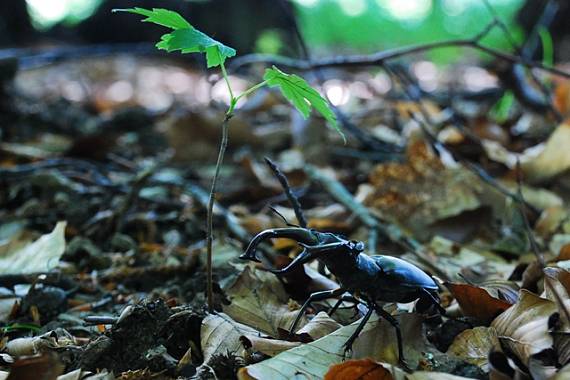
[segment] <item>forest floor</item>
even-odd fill
[[[564,119],[570,108],[570,82],[535,69],[550,97],[538,112],[499,81],[495,70],[468,64],[440,68],[425,60],[394,66],[389,70],[332,68],[321,71],[323,91],[354,127],[346,129],[347,143],[318,116],[305,120],[272,90],[262,90],[240,104],[230,125],[230,143],[220,177],[214,219],[214,312],[206,309],[205,237],[207,200],[227,98],[221,78],[172,60],[124,55],[65,61],[12,73],[5,64],[0,112],[0,379],[140,379],[211,378],[270,379],[303,378],[354,379],[567,378],[570,373],[570,272],[570,123]],[[253,236],[266,229],[302,224],[264,158],[270,158],[287,178],[310,228],[365,243],[365,254],[399,256],[435,278],[445,315],[417,310],[414,302],[382,304],[400,324],[407,369],[398,360],[398,346],[394,327],[374,314],[348,353],[343,345],[368,309],[346,302],[331,317],[328,313],[335,300],[315,302],[301,318],[296,332],[287,331],[310,293],[338,288],[334,274],[312,262],[288,275],[274,275],[265,269],[285,267],[303,249],[295,241],[281,238],[269,240],[258,251],[262,264],[238,260]],[[261,71],[256,67],[231,74],[232,87],[242,89],[259,79]],[[529,80],[523,84],[539,94],[541,90]],[[397,292],[403,284],[390,283],[388,292]],[[317,76],[305,71],[305,78],[318,84]]]

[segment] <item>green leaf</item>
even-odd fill
[[[179,50],[183,53],[196,53],[201,52],[206,54],[208,68],[218,66],[224,62],[226,58],[232,57],[236,55],[236,50],[225,45],[215,40],[203,33],[195,29],[179,29],[167,34],[163,35],[160,42],[155,46],[160,49],[166,50],[169,52]]]
[[[148,18],[141,20],[144,22],[150,22],[170,28],[175,30],[180,29],[193,28],[179,13],[170,10],[158,8],[154,8],[150,10],[144,8],[136,7],[135,8],[123,9],[113,9],[113,12],[127,12],[142,15]]]
[[[270,87],[278,87],[285,98],[290,101],[295,108],[302,114],[304,118],[308,118],[312,106],[338,131],[346,142],[345,137],[339,126],[335,115],[328,103],[325,99],[302,78],[293,74],[286,74],[274,66],[265,70],[264,79]]]
[[[137,7],[126,9],[116,9],[112,11],[122,11],[142,15],[148,17],[142,22],[150,22],[173,29],[174,31],[161,36],[161,41],[156,44],[156,48],[170,52],[179,50],[182,53],[206,53],[207,68],[219,66],[224,63],[227,58],[232,57],[236,55],[236,50],[217,41],[207,35],[196,29],[179,14],[176,12],[164,9],[155,8],[151,10]]]

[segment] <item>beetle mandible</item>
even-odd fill
[[[353,344],[374,311],[384,318],[395,328],[398,346],[399,361],[405,365],[401,332],[398,321],[376,302],[396,302],[405,303],[419,300],[417,305],[435,305],[444,315],[445,311],[439,304],[438,287],[433,278],[411,263],[395,257],[379,255],[371,256],[364,253],[364,243],[345,239],[333,233],[298,227],[266,229],[253,238],[240,258],[257,261],[256,252],[257,246],[264,240],[270,238],[287,238],[297,241],[304,249],[289,265],[282,269],[269,271],[276,274],[284,274],[301,265],[315,259],[321,260],[341,285],[339,289],[318,292],[311,294],[301,308],[290,329],[292,334],[305,310],[314,302],[330,298],[342,297],[347,291],[367,306],[368,310],[354,332],[344,345],[345,352],[351,350]],[[332,310],[336,309],[345,298],[340,298]]]

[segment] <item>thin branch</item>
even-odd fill
[[[500,19],[500,15],[498,13],[490,3],[489,0],[482,0],[491,15],[496,25],[502,30],[503,34],[517,55],[524,58],[532,58],[532,53],[528,54],[517,44],[507,25]],[[533,82],[537,85],[545,100],[545,104],[558,120],[560,123],[562,120],[562,116],[553,105],[553,101],[551,93],[544,83],[542,82],[532,70],[528,70],[528,74]],[[524,72],[521,71],[521,75],[519,76],[515,66],[509,68],[512,72],[513,77],[519,81],[521,86],[525,85]],[[537,33],[534,29],[531,33]],[[528,94],[528,91],[523,92]]]
[[[228,137],[229,121],[232,116],[231,112],[225,115],[222,125],[222,135],[217,159],[214,176],[213,177],[210,190],[207,211],[207,231],[206,235],[207,245],[207,294],[208,308],[211,313],[214,309],[213,298],[213,283],[212,279],[213,273],[213,266],[212,262],[213,258],[213,210],[215,198],[217,182],[224,156],[228,143]]]
[[[265,157],[265,161],[266,163],[272,171],[274,175],[280,183],[287,198],[293,209],[297,219],[300,227],[307,228],[307,221],[305,217],[300,203],[296,195],[293,193],[286,177],[277,166],[276,164],[272,162],[269,158]]]
[[[441,41],[387,50],[369,55],[361,55],[343,56],[315,59],[309,61],[301,59],[296,59],[280,56],[261,54],[253,54],[234,59],[230,66],[233,71],[240,67],[257,63],[271,64],[301,70],[311,70],[317,68],[346,67],[360,67],[377,66],[391,60],[414,54],[436,49],[452,47],[465,47],[477,50],[507,62],[521,64],[528,67],[535,68],[566,78],[570,78],[570,73],[556,68],[547,66],[540,62],[518,56],[485,46],[480,43],[481,38],[486,34],[491,27],[495,26],[495,22],[491,22],[483,31],[472,38],[468,39],[458,39],[445,41]]]

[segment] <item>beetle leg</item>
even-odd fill
[[[425,288],[421,288],[422,293],[426,298],[429,301],[437,308],[441,315],[446,316],[447,314],[446,310],[440,304],[438,299],[430,292],[426,289]]]
[[[289,330],[289,336],[293,335],[296,327],[305,311],[311,304],[313,302],[324,300],[330,298],[338,297],[347,291],[341,288],[337,289],[312,293],[302,306]]]
[[[330,310],[328,314],[330,315],[328,316],[332,316],[337,309],[339,309],[340,305],[345,301],[347,302],[351,302],[355,304],[355,306],[362,302],[358,300],[358,299],[351,295],[342,295],[341,297]]]
[[[343,346],[344,346],[344,355],[346,356],[347,352],[352,351],[352,346],[354,342],[362,331],[372,314],[374,310],[374,309],[373,305],[369,304],[367,304],[368,308],[367,312],[362,319],[360,323],[357,327],[353,333],[348,339]]]
[[[378,314],[387,321],[393,326],[396,332],[397,343],[398,347],[398,356],[400,365],[405,369],[410,370],[405,360],[403,349],[403,343],[401,331],[399,323],[397,319],[393,317],[390,313],[386,312],[383,308],[378,305],[374,303],[372,305]]]

